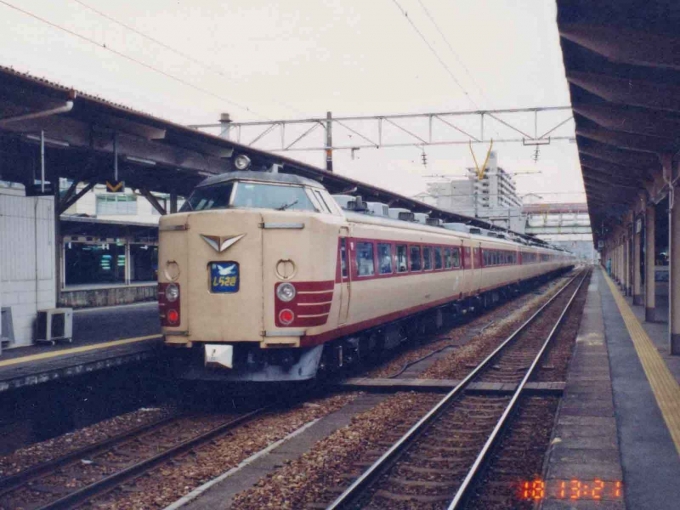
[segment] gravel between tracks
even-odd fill
[[[313,400],[289,410],[269,414],[236,428],[229,434],[214,440],[209,444],[195,449],[182,457],[170,460],[147,474],[107,494],[95,499],[83,508],[109,509],[145,509],[164,508],[197,487],[236,466],[245,459],[288,435],[310,421],[315,420],[339,409],[355,398],[357,393],[340,395]]]
[[[579,328],[587,295],[587,290],[591,276],[588,276],[572,305],[572,307],[567,316],[564,323],[560,329],[557,336],[553,341],[543,359],[541,366],[541,370],[537,372],[532,380],[539,382],[558,382],[566,380],[568,369]]]
[[[562,286],[564,279],[554,281],[546,290],[539,295],[535,295],[513,313],[493,325],[475,338],[473,342],[468,343],[448,356],[437,361],[422,374],[421,378],[434,379],[462,379],[489,354],[498,346],[499,342],[509,336],[539,308],[547,299],[555,294]]]
[[[175,412],[172,407],[159,407],[157,408],[143,408],[89,426],[18,450],[6,456],[0,458],[0,476],[7,476],[17,473],[37,464],[46,462],[95,443],[161,419]]]
[[[326,438],[320,441],[309,451],[294,461],[261,479],[254,487],[237,495],[231,507],[239,510],[268,508],[285,509],[299,509],[310,503],[329,500],[328,488],[349,485],[348,480],[344,476],[353,462],[360,461],[367,451],[377,449],[385,449],[380,443],[390,431],[398,427],[409,426],[415,423],[420,416],[412,411],[427,399],[433,400],[431,405],[442,396],[435,396],[410,392],[396,394],[369,410],[354,417],[350,425],[338,430]]]
[[[546,450],[548,449],[555,416],[559,401],[559,397],[523,397],[516,415],[494,454],[486,471],[474,489],[472,499],[466,506],[466,510],[530,510],[535,508],[535,501],[523,499],[520,488],[524,481],[532,481],[541,477],[541,471]]]
[[[474,338],[475,342],[491,336],[498,336],[498,332],[505,324],[515,321],[519,323],[521,318],[528,318],[529,311],[536,307],[545,297],[553,294],[557,289],[562,279],[550,281],[538,288],[502,305],[497,308],[474,319],[466,324],[453,326],[447,331],[435,335],[432,340],[423,345],[398,354],[392,359],[380,366],[370,371],[365,377],[382,378],[391,376],[399,371],[405,364],[413,362],[434,351],[448,345],[458,346],[463,339],[488,325],[484,332]],[[467,352],[465,347],[456,351],[455,356],[462,352]]]

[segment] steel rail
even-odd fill
[[[52,510],[72,508],[85,502],[93,497],[110,490],[121,484],[146,472],[168,459],[186,452],[193,448],[205,443],[239,425],[252,420],[268,411],[270,407],[263,407],[229,421],[203,434],[182,443],[159,454],[149,458],[68,494],[61,498],[41,506],[37,510]]]
[[[327,510],[337,510],[343,508],[353,508],[365,492],[374,482],[381,475],[394,464],[400,454],[424,432],[428,425],[438,417],[448,406],[453,400],[459,396],[476,376],[483,370],[520,334],[550,305],[574,282],[579,275],[575,275],[553,296],[479,364],[454,388],[448,393],[377,460],[361,474],[359,478],[327,507]]]
[[[565,317],[588,275],[588,270],[585,273],[543,344],[513,395],[509,403],[490,435],[462,483],[458,489],[456,494],[448,507],[448,510],[456,510],[466,498],[469,490],[473,486],[473,482],[481,471],[481,467],[486,460],[489,453],[501,434],[501,432],[507,423],[510,415],[514,410],[521,394],[526,384],[532,375],[535,369],[556,333],[562,324]]]
[[[172,415],[132,429],[126,432],[105,439],[61,456],[35,465],[9,476],[5,477],[0,480],[0,498],[11,492],[15,491],[29,482],[74,461],[108,449],[117,444],[125,441],[134,437],[163,427],[175,420],[182,417],[184,415]]]

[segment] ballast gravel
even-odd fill
[[[337,410],[353,400],[359,394],[353,393],[312,400],[288,410],[273,412],[236,428],[229,433],[214,440],[210,443],[196,448],[183,456],[172,459],[155,469],[107,494],[93,500],[82,508],[103,509],[127,509],[136,510],[164,508],[201,485],[234,467],[251,456],[310,422]]]
[[[413,425],[425,410],[433,405],[442,396],[408,392],[394,395],[371,409],[354,417],[349,425],[338,430],[326,438],[316,443],[313,448],[302,456],[263,478],[253,487],[237,495],[230,508],[242,510],[269,509],[298,509],[312,503],[330,503],[337,491],[333,492],[333,488],[346,488],[350,482],[346,477],[353,463],[362,461],[373,452],[387,449],[384,443],[394,441],[395,430],[402,430]]]
[[[175,412],[174,408],[167,406],[151,408],[142,408],[89,426],[54,438],[19,449],[10,454],[0,458],[0,477],[8,476],[27,469],[32,466],[58,458],[72,452],[101,441],[154,422],[169,416]]]

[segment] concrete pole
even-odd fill
[[[680,355],[680,203],[678,203],[680,196],[680,191],[677,187],[669,194],[674,195],[668,203],[673,205],[669,213],[669,245],[670,249],[669,264],[669,321],[670,351],[671,355]]]
[[[617,243],[613,248],[612,252],[613,268],[613,279],[618,282],[619,255],[619,251]],[[614,243],[615,243],[617,242],[615,240]]]
[[[655,203],[648,203],[646,208],[645,223],[645,320],[651,322],[655,322],[655,248],[656,212]]]
[[[629,241],[624,233],[623,245],[622,243],[623,258],[622,277],[623,277],[622,282],[623,287],[624,295],[628,296],[629,280]]]
[[[633,305],[642,305],[644,301],[642,292],[641,263],[641,248],[642,226],[642,218],[638,216],[633,225]]]
[[[620,284],[623,290],[625,295],[626,281],[626,243],[627,245],[626,239],[624,234],[621,239],[620,252]]]

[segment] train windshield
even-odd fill
[[[229,207],[231,197],[233,189],[233,182],[209,186],[201,187],[194,190],[181,208],[180,212],[199,211],[214,209],[224,209]]]
[[[236,191],[232,206],[235,207],[275,209],[276,210],[300,210],[317,211],[304,188],[299,186],[277,185],[259,183],[243,182],[239,182]]]
[[[317,211],[304,187],[298,186],[280,185],[240,181],[234,186],[234,182],[200,187],[195,189],[183,206],[180,212],[201,211],[215,209],[223,209],[231,207],[238,208],[257,208],[281,210],[299,210]]]

